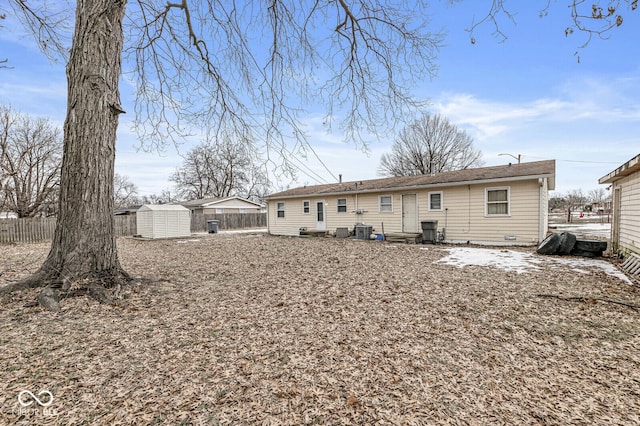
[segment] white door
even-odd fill
[[[321,231],[326,230],[325,213],[325,206],[324,201],[317,201],[316,204],[316,229]]]
[[[416,194],[406,194],[402,196],[402,232],[412,233],[416,233],[420,232],[418,228],[417,200]]]

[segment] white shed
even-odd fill
[[[191,223],[190,214],[190,210],[180,205],[143,205],[136,212],[137,234],[144,238],[164,238],[187,237],[191,235],[190,229]]]

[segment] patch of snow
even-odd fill
[[[614,265],[604,260],[586,258],[574,256],[569,257],[551,256],[538,256],[533,253],[518,251],[468,247],[453,247],[444,249],[450,253],[435,262],[442,263],[462,268],[466,266],[483,266],[499,268],[505,271],[523,273],[543,268],[552,268],[562,265],[568,266],[578,273],[588,274],[590,269],[600,269],[608,275],[618,278],[632,286],[630,279]]]
[[[464,247],[454,247],[445,249],[449,251],[449,255],[437,261],[439,263],[443,263],[459,267],[470,266],[485,266],[496,267],[508,271],[513,271],[519,273],[524,273],[531,269],[540,269],[539,265],[542,261],[528,253],[519,251]]]
[[[590,272],[588,271],[583,269],[577,268],[572,268],[573,271],[579,273],[583,274],[587,274]]]

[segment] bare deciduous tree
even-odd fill
[[[57,205],[56,199],[59,185],[62,150],[62,140],[60,131],[48,119],[31,117],[17,112],[6,106],[0,106],[0,209],[15,212],[19,218],[41,216],[48,216],[54,213]]]
[[[610,197],[610,194],[603,188],[597,188],[589,191],[587,196],[587,200],[591,203],[597,204],[601,204],[605,201]]]
[[[136,203],[138,190],[137,186],[126,176],[115,173],[114,178],[114,208],[124,208]]]
[[[163,204],[174,203],[180,201],[178,197],[170,192],[169,190],[162,190],[160,194],[153,194],[134,197],[133,204]]]
[[[263,196],[269,186],[266,174],[261,172],[261,165],[253,151],[251,143],[245,142],[237,142],[228,138],[219,141],[202,143],[187,153],[183,166],[172,175],[171,179],[176,185],[180,197],[187,199],[198,199],[210,197],[221,198],[236,195],[248,198]]]
[[[384,176],[408,176],[438,173],[448,171],[465,169],[482,165],[481,152],[474,148],[472,138],[439,114],[431,115],[427,114],[402,130],[393,143],[391,153],[382,155],[378,173]]]
[[[275,0],[267,3],[212,0],[162,2],[132,1],[128,10],[125,0],[76,0],[75,4],[75,26],[67,65],[68,101],[64,132],[64,150],[56,231],[47,260],[32,277],[0,289],[0,294],[35,286],[44,286],[39,302],[50,309],[59,309],[58,300],[79,278],[91,295],[102,301],[110,301],[105,287],[121,285],[130,278],[122,268],[117,255],[113,219],[113,187],[116,131],[122,110],[118,86],[124,42],[123,20],[127,11],[128,39],[132,41],[129,57],[134,60],[137,91],[136,111],[139,134],[153,145],[213,123],[217,129],[264,142],[268,151],[288,152],[288,138],[295,139],[298,150],[306,144],[299,121],[304,103],[311,98],[324,104],[329,127],[338,116],[346,138],[358,142],[363,132],[380,133],[396,120],[405,118],[410,108],[422,105],[411,97],[409,88],[434,70],[433,60],[443,38],[427,30],[426,2],[363,0],[356,2]],[[65,2],[36,2],[37,9],[26,0],[8,0],[13,12],[22,16],[25,26],[32,30],[44,51],[58,51],[66,59],[66,46],[55,30],[68,21],[47,9]]]
[[[571,23],[562,30],[567,37],[577,33],[585,35],[586,39],[581,42],[575,53],[579,61],[579,50],[586,48],[594,37],[605,39],[609,38],[613,30],[623,25],[625,18],[638,10],[638,0],[609,0],[603,1],[569,0],[565,2],[552,2],[547,0],[540,2],[541,7],[538,13],[539,17],[543,18],[549,15],[555,3],[559,3],[563,6],[567,5],[571,16]],[[494,0],[489,3],[489,9],[486,15],[478,21],[472,21],[469,30],[471,44],[476,42],[474,34],[479,27],[487,24],[492,26],[494,30],[494,35],[504,42],[508,37],[502,26],[501,21],[505,19],[515,24],[516,20],[512,11],[516,6],[507,6],[506,0]],[[465,0],[450,0],[451,3],[460,3]]]
[[[565,206],[567,210],[567,223],[572,223],[572,212],[577,209],[582,209],[584,205],[587,201],[587,197],[586,197],[581,189],[575,189],[567,191],[563,198],[565,201]]]
[[[423,3],[401,2],[388,5],[371,0],[356,3],[279,1],[250,3],[213,0],[198,2],[187,0],[166,3],[135,1],[126,9],[126,0],[79,0],[75,2],[75,26],[67,68],[68,104],[64,130],[64,156],[61,176],[59,214],[50,253],[41,268],[31,278],[0,289],[0,293],[44,285],[38,301],[47,308],[57,310],[59,301],[75,281],[99,301],[111,301],[107,288],[122,285],[131,278],[121,267],[116,250],[113,215],[113,187],[116,131],[122,110],[118,85],[124,41],[123,19],[127,10],[128,40],[132,40],[131,54],[136,66],[138,130],[145,140],[158,144],[170,137],[188,134],[192,130],[212,123],[217,132],[226,132],[265,142],[267,150],[287,147],[288,138],[294,138],[301,147],[306,143],[299,125],[300,101],[311,97],[325,103],[329,125],[336,115],[345,117],[342,123],[346,136],[355,141],[362,130],[380,130],[418,104],[409,94],[408,87],[433,70],[432,60],[442,38],[427,31]],[[36,15],[43,20],[26,22],[38,35],[43,33],[34,27],[51,25],[43,12]],[[27,17],[33,15],[25,1],[11,0],[12,6]]]

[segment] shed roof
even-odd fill
[[[140,207],[137,211],[185,211],[189,212],[189,209],[180,205],[166,204],[155,204],[157,205],[149,204],[145,204]]]
[[[394,177],[320,185],[298,187],[269,195],[266,199],[288,198],[304,196],[370,192],[378,192],[382,190],[399,190],[413,188],[444,186],[516,180],[521,180],[545,177],[550,178],[549,189],[555,189],[555,160],[546,160],[544,161],[530,162],[438,173],[433,175],[426,175]]]
[[[637,155],[613,171],[606,175],[600,178],[598,182],[602,184],[612,183],[639,170],[640,170],[640,154]]]

